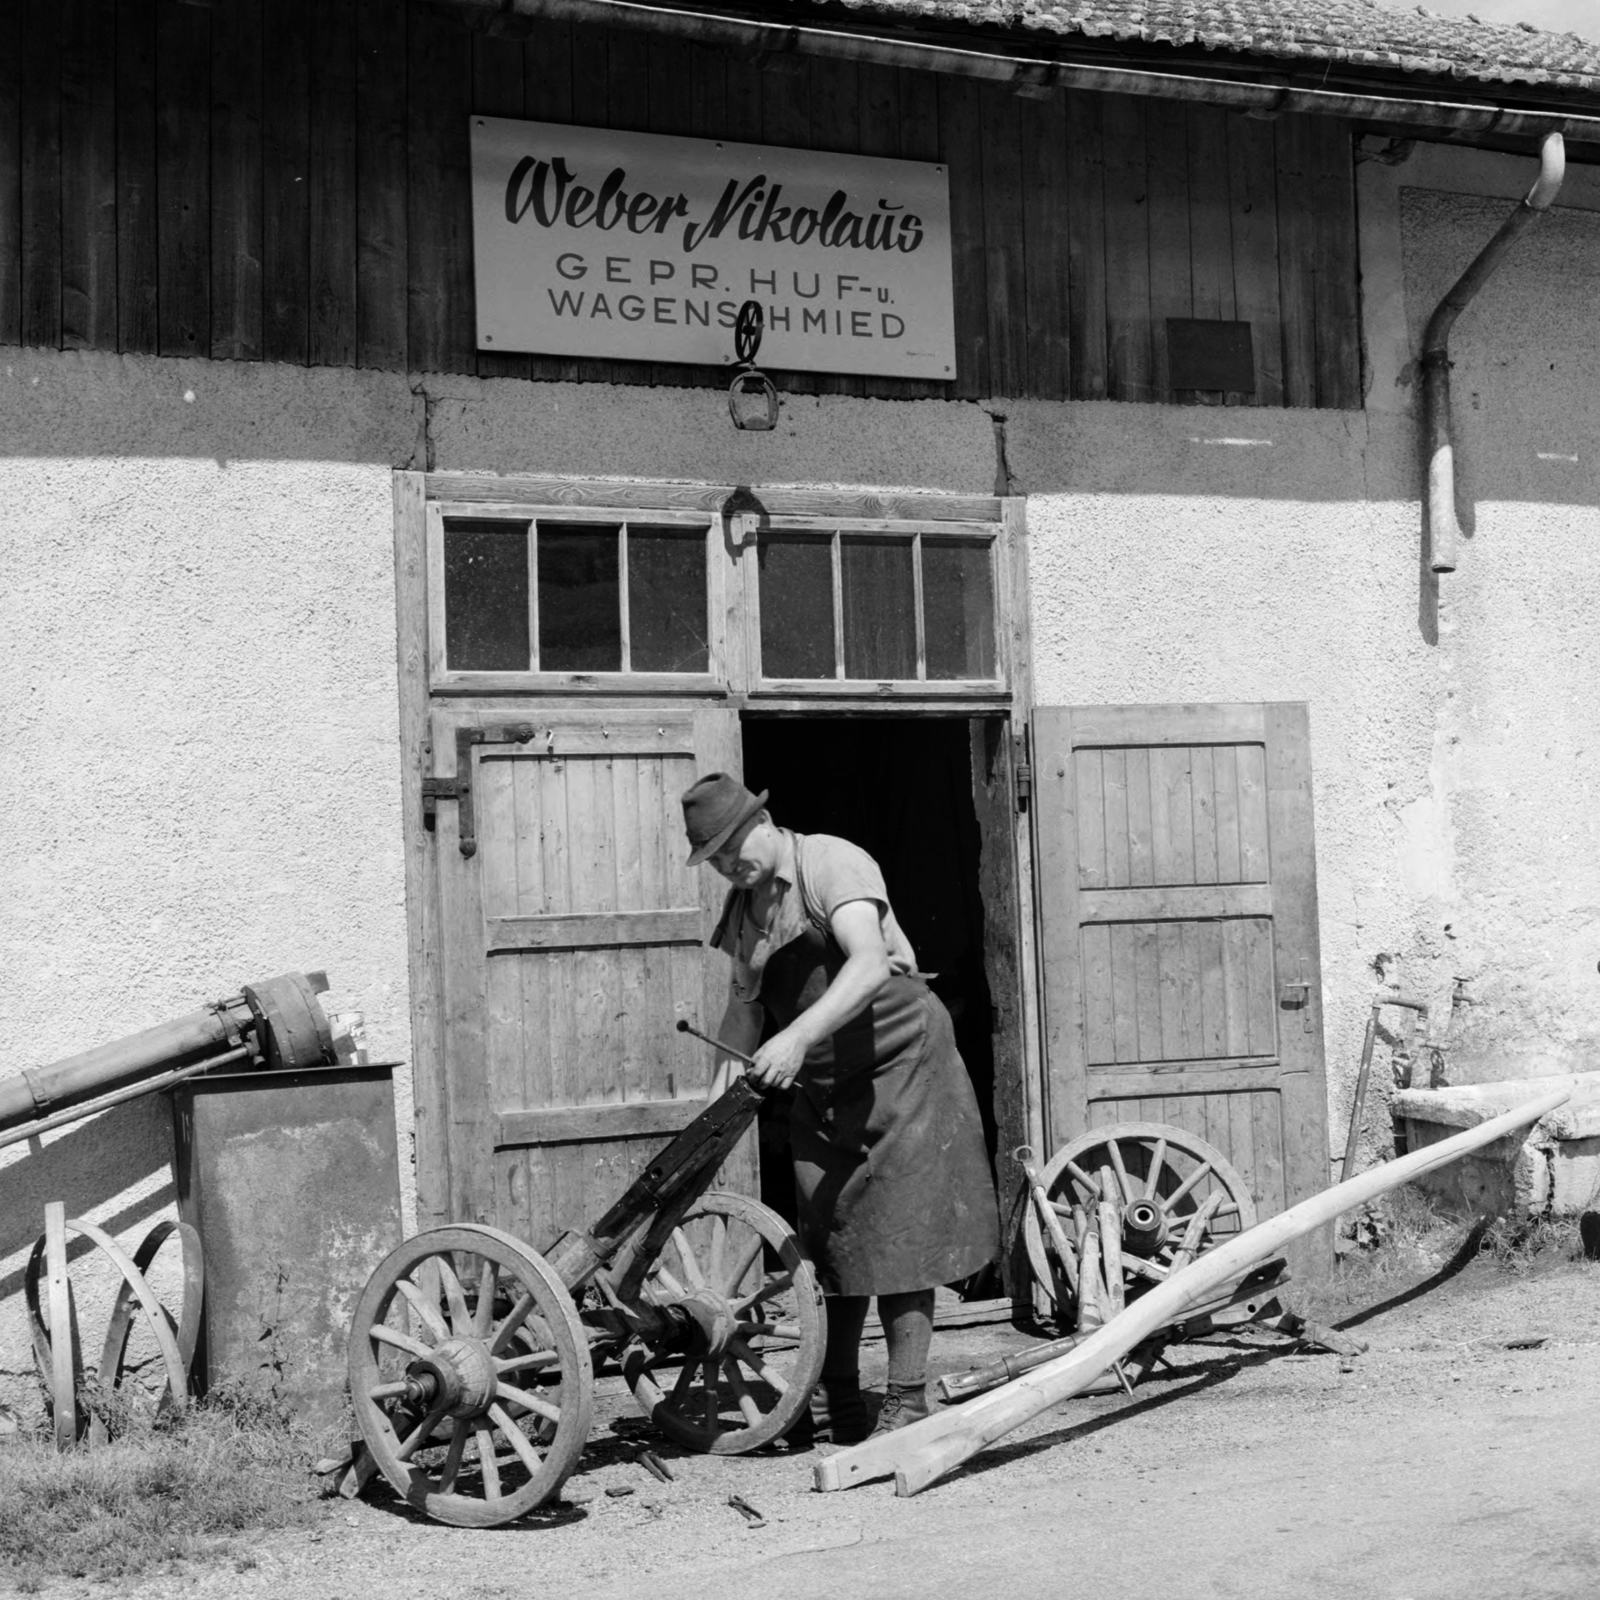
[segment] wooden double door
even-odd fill
[[[432,1099],[445,1136],[431,1138],[422,1214],[504,1226],[538,1246],[602,1213],[650,1157],[703,1104],[711,1053],[673,1026],[681,1018],[713,1032],[725,1001],[726,970],[703,947],[724,895],[714,873],[686,867],[677,796],[705,771],[742,771],[738,712],[717,706],[590,707],[437,700],[429,711],[436,774],[467,783],[458,804],[439,806],[434,839],[442,1078]],[[1302,705],[1037,708],[1032,719],[1032,880],[1037,947],[1039,1049],[1023,1050],[1018,1007],[1008,1008],[1004,1127],[996,1180],[1009,1210],[1017,1200],[1008,1152],[1032,1118],[1034,1140],[1050,1151],[1089,1128],[1125,1119],[1177,1124],[1219,1146],[1244,1176],[1264,1216],[1326,1185],[1328,1166],[1307,715]],[[755,1186],[753,1140],[724,1177],[742,1189]],[[984,940],[1012,939],[1018,967],[1031,967],[1026,945],[997,924]],[[999,826],[986,833],[986,851],[1012,851],[1015,838]]]

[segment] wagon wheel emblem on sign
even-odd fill
[[[741,366],[753,366],[760,346],[764,327],[764,316],[760,303],[753,299],[745,300],[738,311],[734,330],[736,358]]]

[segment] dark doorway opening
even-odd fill
[[[992,1165],[996,1146],[994,1012],[985,966],[985,906],[980,888],[981,832],[974,800],[973,723],[966,718],[903,717],[765,716],[746,714],[742,727],[745,783],[755,791],[771,790],[770,808],[777,823],[800,833],[829,833],[855,842],[875,858],[884,874],[892,906],[933,989],[950,1011],[960,1052],[973,1082]],[[787,1150],[787,1106],[775,1105],[763,1115],[761,1131],[762,1200],[792,1220],[795,1213],[792,1173]]]

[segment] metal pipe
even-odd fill
[[[40,1119],[53,1107],[74,1104],[112,1085],[165,1068],[180,1067],[202,1056],[237,1046],[241,1033],[256,1026],[254,1016],[244,997],[237,997],[43,1067],[26,1070],[0,1083],[0,1130]]]
[[[1560,132],[1551,132],[1544,138],[1539,175],[1532,188],[1433,311],[1424,334],[1422,350],[1422,432],[1428,454],[1426,496],[1430,564],[1434,573],[1456,570],[1460,532],[1456,501],[1453,440],[1450,410],[1450,368],[1448,341],[1454,322],[1498,266],[1507,249],[1552,205],[1565,174],[1564,140]]]
[[[246,1044],[255,1063],[279,1071],[331,1063],[336,1059],[332,1030],[316,996],[327,989],[326,974],[292,972],[244,987],[242,993],[184,1016],[43,1067],[28,1069],[0,1082],[0,1130],[38,1121],[59,1108],[75,1105],[121,1083],[215,1059]]]
[[[907,68],[1003,82],[1023,92],[1043,93],[1059,87],[1219,105],[1266,115],[1299,112],[1485,135],[1542,136],[1555,130],[1582,141],[1600,143],[1600,118],[1509,108],[1485,101],[1449,101],[1233,80],[1221,77],[1073,61],[1012,50],[975,48],[863,32],[756,20],[634,0],[455,0],[458,4],[498,15],[639,28],[765,58],[794,54]]]
[[[20,1127],[14,1127],[0,1134],[0,1150],[72,1122],[84,1119],[132,1100],[173,1087],[178,1083],[211,1072],[216,1068],[253,1056],[253,1046],[243,1045],[193,1066],[159,1075],[128,1086],[116,1092]]]

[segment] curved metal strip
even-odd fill
[[[69,1219],[64,1226],[88,1238],[112,1260],[138,1300],[160,1349],[167,1372],[168,1390],[175,1405],[181,1406],[187,1398],[187,1370],[164,1310],[135,1263],[112,1237],[96,1226],[79,1219]]]
[[[165,1305],[158,1306],[168,1328],[173,1331],[185,1378],[184,1393],[199,1335],[204,1281],[203,1254],[198,1233],[188,1224],[167,1219],[154,1224],[134,1253],[133,1264],[141,1276],[145,1275],[163,1243],[176,1232],[179,1236],[184,1280],[182,1310],[176,1322]],[[131,1332],[136,1294],[132,1281],[125,1276],[115,1298],[98,1369],[101,1386],[114,1389],[120,1386],[127,1341]],[[91,1421],[91,1438],[102,1443],[107,1436],[103,1422],[97,1417]]]

